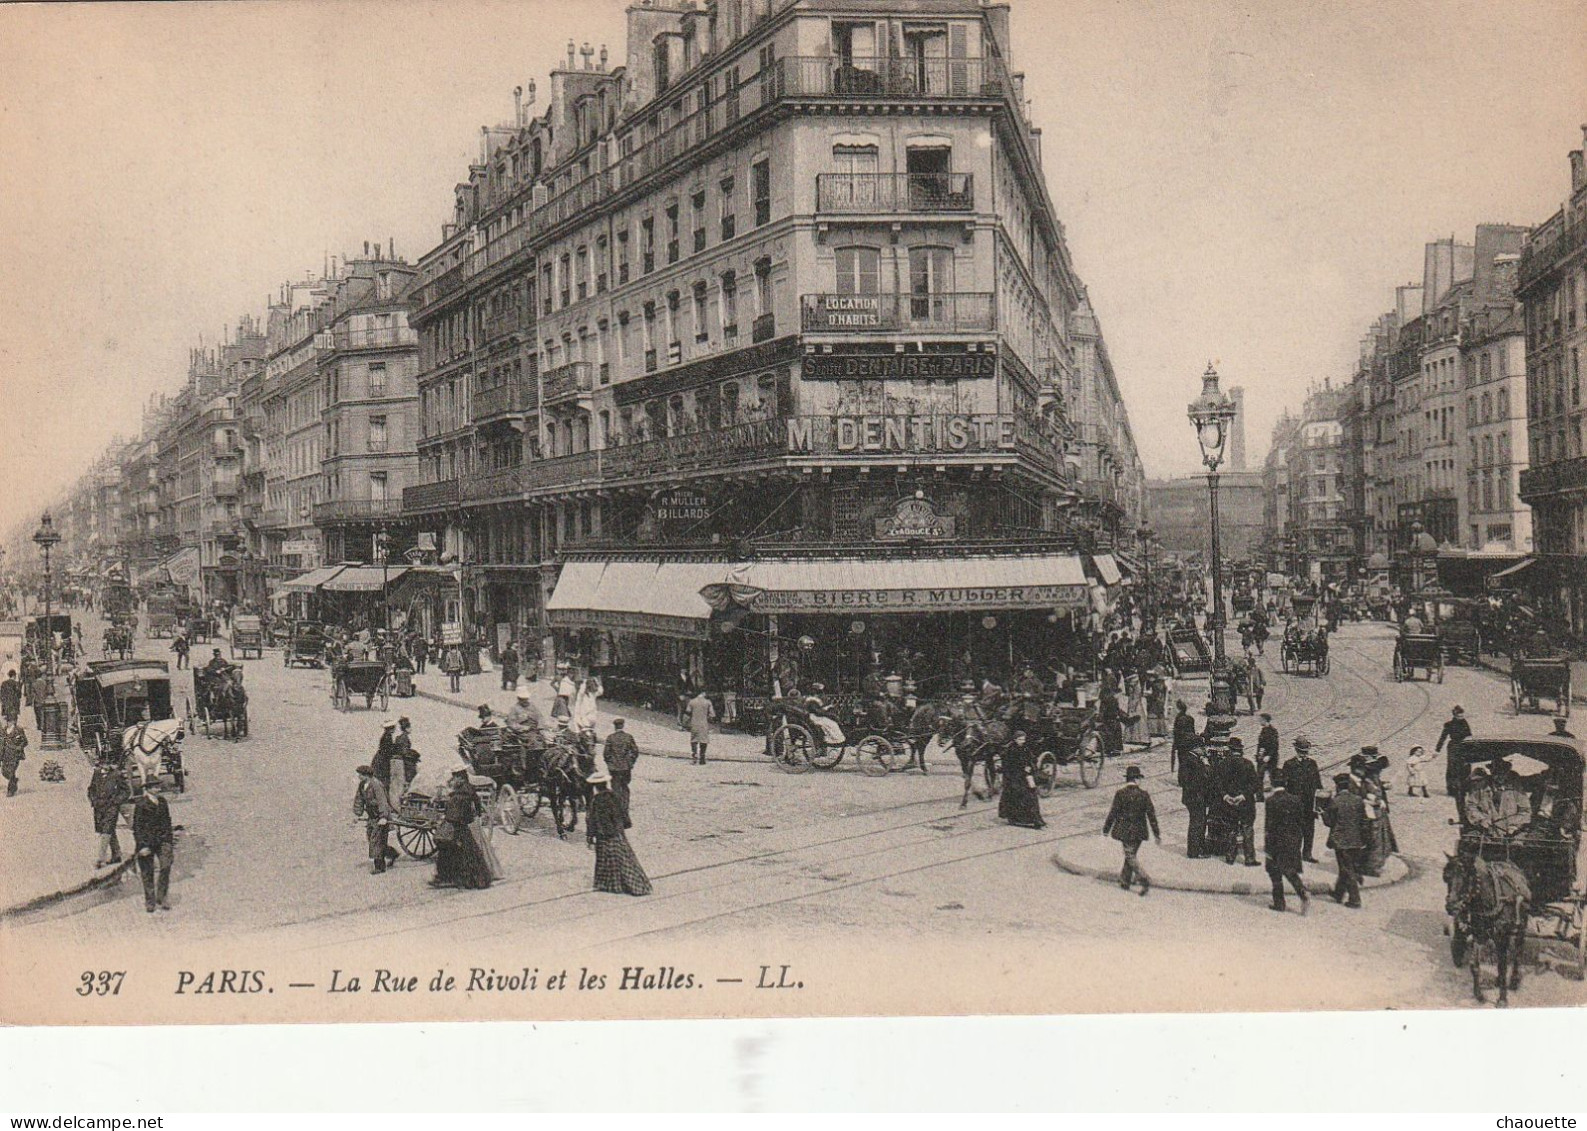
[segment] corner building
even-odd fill
[[[512,634],[604,673],[609,692],[667,703],[682,673],[737,696],[747,713],[790,678],[852,692],[872,672],[947,682],[955,661],[999,674],[1021,659],[1046,660],[1118,571],[1112,540],[1140,519],[1141,467],[1102,338],[1041,177],[1040,132],[1025,118],[1021,76],[1011,70],[1007,9],[960,0],[848,5],[795,0],[786,3],[642,4],[629,9],[626,64],[610,70],[571,45],[543,116],[521,103],[513,125],[488,131],[444,243],[422,263],[413,319],[421,340],[421,467],[428,482],[408,490],[405,509],[433,516],[444,558],[459,562],[462,617],[516,617],[476,626],[494,643]],[[733,579],[738,607],[713,613],[700,589]],[[503,574],[517,580],[513,601],[494,593]]]

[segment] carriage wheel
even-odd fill
[[[913,761],[913,751],[908,739],[902,739],[896,742],[889,739],[887,743],[887,748],[880,755],[886,768],[890,771],[902,771],[908,769]]]
[[[1086,789],[1094,788],[1098,784],[1105,762],[1106,753],[1099,735],[1094,731],[1090,731],[1082,736],[1076,752],[1076,758],[1082,783]]]
[[[815,740],[813,732],[806,728],[805,733],[811,736],[808,758],[810,764],[824,770],[829,770],[834,768],[841,762],[845,748],[827,743],[819,743]]]
[[[509,783],[502,783],[495,794],[493,819],[495,823],[507,831],[508,835],[517,835],[521,827],[523,814],[519,794]]]
[[[397,829],[397,839],[399,844],[412,858],[420,860],[427,859],[436,853],[436,843],[433,831],[429,827],[400,825]]]
[[[861,739],[854,749],[860,770],[870,776],[886,776],[896,752],[891,742],[882,736],[872,735]]]
[[[809,731],[800,724],[784,724],[774,731],[771,738],[772,756],[779,768],[789,774],[803,774],[811,768],[811,757],[815,746],[813,738]]]
[[[1458,924],[1453,929],[1450,946],[1453,965],[1457,968],[1463,967],[1466,961],[1469,938],[1463,927]]]
[[[1033,767],[1033,775],[1035,779],[1039,796],[1043,798],[1050,797],[1056,788],[1058,773],[1058,761],[1056,756],[1051,750],[1043,750],[1036,757]]]

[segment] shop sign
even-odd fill
[[[463,628],[460,623],[450,622],[442,625],[441,629],[443,646],[460,646],[463,641]]]
[[[997,374],[996,357],[993,353],[902,353],[895,352],[868,354],[817,353],[804,355],[800,372],[804,379],[847,380],[894,379],[969,379],[992,378]]]
[[[1007,608],[1072,609],[1085,607],[1087,596],[1084,586],[1038,585],[1032,586],[976,587],[915,589],[861,589],[828,591],[800,590],[766,591],[754,601],[753,608],[759,612],[839,612],[860,609],[901,613],[941,611],[976,608]]]
[[[788,449],[791,453],[831,452],[842,453],[950,453],[1012,451],[1016,445],[1016,420],[1012,415],[990,414],[982,415],[954,414],[950,415],[875,415],[791,418],[786,421]]]
[[[879,540],[944,540],[954,538],[957,521],[954,516],[938,514],[931,501],[921,498],[907,498],[897,502],[892,514],[875,519],[875,537]]]
[[[692,525],[710,517],[711,509],[709,499],[700,491],[688,488],[676,488],[662,493],[655,497],[651,504],[652,514],[656,521],[665,527],[671,525]]]

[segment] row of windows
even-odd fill
[[[1512,482],[1512,469],[1506,467],[1469,473],[1467,486],[1468,508],[1474,511],[1506,510],[1511,506]]]
[[[1532,420],[1566,412],[1567,387],[1572,409],[1581,406],[1580,347],[1573,347],[1566,362],[1545,360],[1538,361],[1533,368],[1528,388],[1528,412]]]
[[[1501,386],[1496,393],[1483,393],[1479,399],[1476,395],[1469,396],[1467,403],[1467,423],[1468,427],[1478,423],[1487,424],[1495,420],[1503,421],[1509,418],[1509,391],[1507,386]]]
[[[1480,442],[1475,436],[1469,440],[1469,462],[1472,468],[1490,466],[1496,462],[1500,464],[1509,464],[1511,452],[1511,442],[1508,432],[1501,432],[1496,438],[1491,435],[1481,438]]]

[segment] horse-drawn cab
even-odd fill
[[[1569,655],[1553,645],[1546,633],[1540,630],[1535,630],[1517,639],[1511,658],[1511,699],[1517,715],[1526,710],[1538,710],[1542,699],[1553,698],[1555,715],[1568,717],[1572,698],[1572,681]]]
[[[238,664],[213,663],[192,668],[194,694],[190,705],[189,730],[202,726],[206,738],[213,737],[212,727],[219,723],[222,736],[236,741],[248,734],[248,697],[244,686],[242,665]]]
[[[1425,671],[1428,681],[1442,683],[1444,665],[1442,640],[1438,634],[1425,632],[1410,632],[1402,629],[1396,641],[1392,659],[1393,674],[1396,681],[1407,681],[1414,677],[1418,669]]]
[[[87,673],[74,677],[72,691],[77,713],[79,746],[99,757],[109,750],[124,758],[134,785],[152,776],[180,792],[185,791],[185,775],[180,747],[184,731],[174,715],[169,667],[164,661],[131,660],[127,661],[90,661]]]
[[[780,768],[789,773],[803,773],[812,766],[824,769],[836,768],[847,752],[852,751],[862,771],[872,776],[883,776],[891,770],[905,768],[909,757],[907,744],[896,744],[883,733],[868,733],[863,713],[855,717],[848,730],[820,696],[811,695],[801,699],[785,698],[776,707],[781,718],[770,734],[770,748],[772,756]],[[850,730],[859,733],[858,739],[851,737]]]
[[[1578,881],[1578,857],[1581,841],[1584,765],[1582,753],[1567,738],[1467,739],[1458,753],[1466,783],[1460,806],[1460,830],[1455,853],[1449,856],[1444,874],[1452,958],[1458,967],[1470,956],[1475,997],[1482,999],[1478,966],[1484,944],[1491,944],[1498,954],[1500,1003],[1506,1002],[1508,990],[1519,987],[1519,954],[1525,935],[1567,947],[1576,977],[1587,976],[1587,930],[1583,930],[1587,897]]]
[[[1328,635],[1325,628],[1303,619],[1296,619],[1287,623],[1281,645],[1280,654],[1282,669],[1287,674],[1301,674],[1304,670],[1313,675],[1326,675],[1330,669]],[[1307,608],[1309,613],[1313,606],[1308,603]]]

